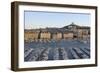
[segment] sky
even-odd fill
[[[28,29],[35,29],[42,28],[46,28],[50,27],[48,28],[52,27],[50,28],[54,27],[59,28],[69,25],[73,22],[78,25],[83,26],[90,26],[90,16],[92,15],[88,14],[84,13],[85,14],[81,13],[74,13],[60,12],[50,12],[36,11],[24,11],[24,25],[25,27],[23,28]]]

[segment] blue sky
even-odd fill
[[[78,25],[86,26],[90,26],[90,17],[91,15],[90,14],[86,14],[74,13],[69,13],[65,12],[67,13],[63,12],[44,12],[40,11],[42,12],[36,11],[24,11],[24,17],[25,29],[35,29],[42,28],[51,27],[55,27],[60,28],[68,25],[72,23],[73,22]]]

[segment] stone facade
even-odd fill
[[[64,33],[63,35],[64,39],[73,39],[73,36],[74,34],[70,32],[71,33]]]
[[[46,32],[41,32],[40,35],[40,39],[51,39],[51,35],[50,32],[48,32],[44,31]]]
[[[24,37],[26,38],[23,40],[27,41],[31,40],[32,41],[41,39],[45,40],[49,40],[54,39],[54,40],[67,39],[72,39],[76,38],[79,39],[77,38],[82,39],[86,39],[90,37],[90,27],[85,27],[87,26],[83,27],[85,26],[80,26],[74,25],[72,22],[72,24],[62,28],[52,28],[46,29],[48,28],[43,29],[39,29],[29,30],[25,30]]]
[[[62,33],[58,32],[57,33],[53,33],[51,39],[57,40],[62,39]]]
[[[25,31],[24,36],[25,41],[29,41],[27,40],[32,41],[37,40],[39,37],[39,30],[38,32],[36,31]]]

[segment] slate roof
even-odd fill
[[[79,26],[73,23],[69,25],[62,28],[48,28],[36,29],[25,29],[25,32],[28,32],[26,31],[31,32],[50,32],[51,34],[62,33],[75,33],[75,31],[72,31],[71,28],[69,30],[69,26],[77,27],[75,28],[78,29],[90,29],[90,27],[86,26]]]

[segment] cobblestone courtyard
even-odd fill
[[[28,62],[29,61],[40,61],[55,60],[62,60],[77,59],[89,59],[90,57],[90,41],[88,40],[57,40],[59,41],[53,40],[49,40],[51,41],[37,41],[29,42],[25,42],[24,47],[24,61]]]

